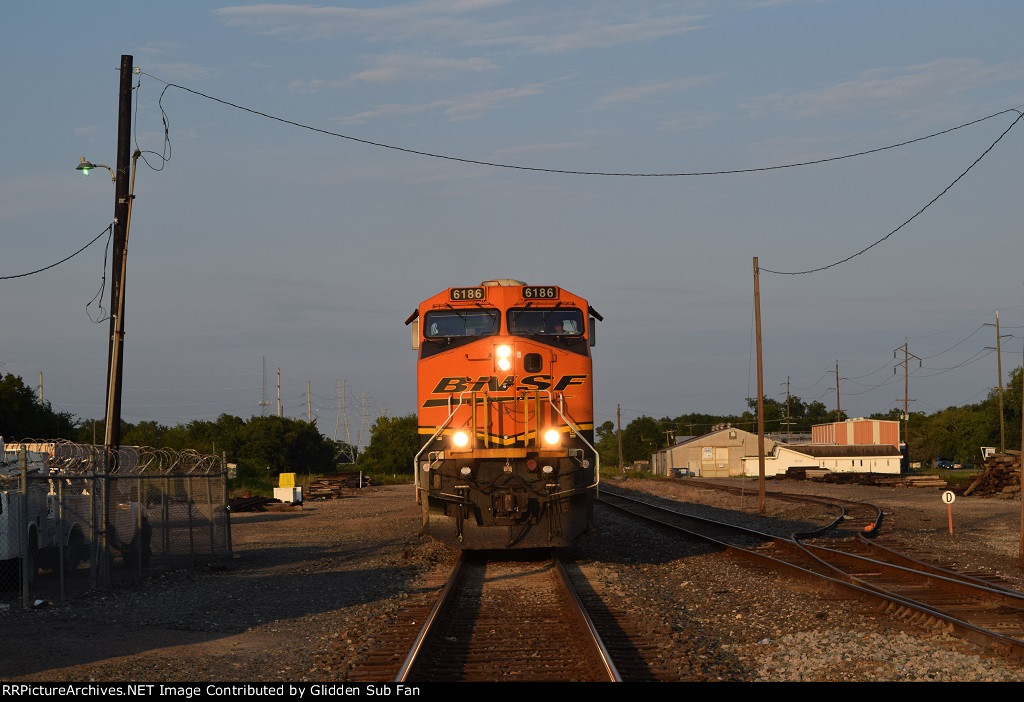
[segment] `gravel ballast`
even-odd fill
[[[410,485],[368,488],[351,498],[307,503],[300,512],[233,514],[234,559],[202,569],[153,572],[140,581],[72,600],[69,604],[24,611],[14,602],[0,612],[3,635],[0,678],[9,681],[339,681],[359,678],[360,666],[384,646],[411,606],[434,598],[439,578],[454,561],[455,553],[418,533],[419,514]],[[938,630],[886,615],[870,605],[728,557],[706,545],[672,538],[598,505],[595,530],[582,536],[570,552],[575,579],[586,582],[585,598],[612,613],[630,636],[644,635],[647,674],[638,679],[674,681],[1024,681],[1022,665]],[[946,509],[936,490],[836,485],[784,480],[769,489],[827,494],[877,503],[887,512],[883,530],[963,569],[999,575],[1019,589],[1023,575],[1018,564],[1020,501],[1012,498],[959,498],[954,505],[954,535],[948,534]],[[689,479],[613,481],[620,486],[679,501],[686,507],[756,517],[757,493],[740,496],[711,493]],[[768,515],[795,522],[802,518],[792,504],[768,502]]]

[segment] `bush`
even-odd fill
[[[980,475],[980,471],[949,470],[951,471],[938,471],[938,475],[945,480],[950,489],[959,490],[965,489]]]
[[[413,484],[413,476],[409,473],[378,471],[364,471],[364,477],[370,480],[372,485],[388,485]]]

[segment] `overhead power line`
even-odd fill
[[[901,224],[884,236],[860,250],[844,258],[829,264],[812,269],[796,271],[782,271],[769,269],[761,267],[759,271],[781,275],[804,275],[822,271],[841,265],[865,253],[871,249],[887,240],[915,219],[947,193],[994,148],[1005,135],[1024,118],[1024,112],[1014,109],[1003,112],[1016,112],[1018,116],[982,154],[977,157],[970,165],[937,195]]]
[[[618,177],[696,177],[755,173],[801,167],[860,157],[898,148],[947,134],[1017,110],[1012,108],[991,114],[950,128],[893,144],[840,155],[805,161],[759,167],[715,170],[670,172],[636,172],[592,171],[519,165],[462,157],[406,147],[369,140],[313,126],[251,108],[180,85],[165,81],[154,75],[143,72],[143,74],[165,85],[159,100],[163,114],[162,100],[168,89],[175,88],[205,99],[267,119],[317,133],[366,145],[414,155],[463,163],[498,168],[557,174]],[[166,130],[167,122],[165,117],[164,124]]]
[[[103,235],[112,231],[113,222],[95,237],[78,250],[61,260],[39,269],[24,273],[5,276],[0,276],[0,280],[6,280],[26,277],[46,271],[55,267],[67,261],[81,253],[91,245],[101,238]]]

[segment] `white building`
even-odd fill
[[[668,476],[684,474],[702,477],[759,476],[758,438],[756,434],[737,428],[728,427],[700,436],[691,438],[652,454],[651,469],[656,475]],[[785,475],[789,468],[825,469],[835,473],[847,472],[899,474],[901,455],[897,447],[886,444],[851,444],[817,443],[787,444],[765,437],[765,476]]]
[[[766,447],[765,476],[785,475],[789,468],[801,468],[824,469],[834,473],[868,473],[899,474],[902,456],[896,447],[888,445],[845,445],[813,444],[791,445],[776,443],[770,453]],[[759,455],[743,456],[743,475],[759,477]]]

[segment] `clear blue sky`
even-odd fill
[[[73,170],[79,159],[115,163],[119,56],[131,53],[139,70],[133,143],[148,153],[137,174],[128,263],[123,417],[167,423],[259,413],[266,356],[268,413],[276,411],[276,368],[282,368],[284,414],[305,418],[307,379],[321,430],[335,435],[337,381],[347,383],[353,440],[365,392],[370,416],[414,412],[415,359],[403,321],[421,300],[447,287],[503,276],[562,286],[587,297],[604,318],[595,355],[598,421],[623,416],[742,411],[756,387],[752,335],[752,258],[769,270],[804,271],[845,258],[887,235],[943,191],[1014,122],[1013,112],[907,146],[819,165],[743,174],[655,178],[579,175],[491,167],[397,151],[291,126],[170,87],[163,96],[170,144],[165,144],[158,101],[167,82],[290,121],[368,141],[471,160],[568,171],[671,173],[751,169],[838,156],[900,143],[1024,105],[1023,4],[1016,2],[665,2],[442,1],[269,4],[62,2],[18,3],[5,7],[0,46],[5,101],[0,199],[0,277],[31,271],[68,256],[106,228],[113,216],[113,186],[102,171],[85,178]],[[980,400],[996,382],[994,312],[1001,310],[1005,375],[1021,364],[1024,309],[1020,165],[1024,125],[1017,125],[947,193],[886,241],[842,265],[806,276],[761,275],[766,395],[784,399],[787,375],[797,396],[835,406],[835,361],[839,359],[843,409],[856,417],[902,405],[903,383],[893,372],[893,353],[906,339],[924,365],[910,376],[911,408],[927,412]],[[42,371],[46,400],[82,418],[102,417],[108,324],[94,324],[86,311],[104,272],[104,238],[70,261],[41,274],[0,282],[0,368],[35,386]]]

